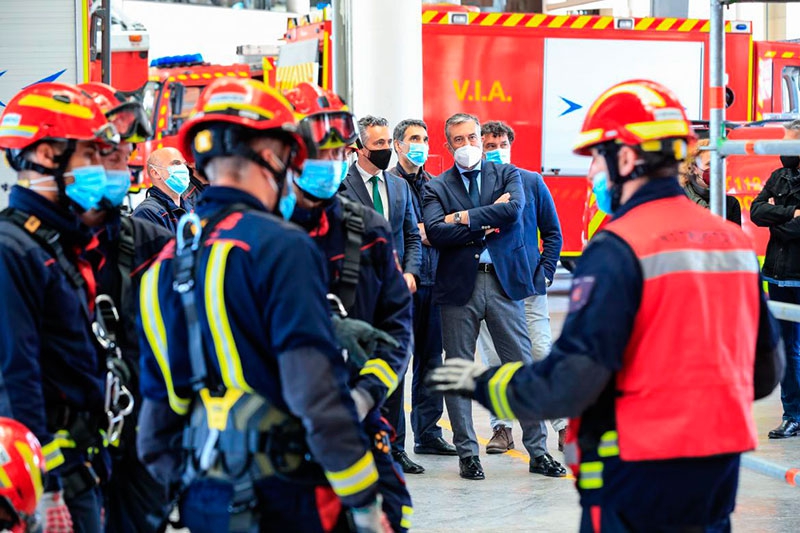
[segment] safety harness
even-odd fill
[[[344,255],[338,290],[338,295],[345,309],[349,312],[354,304],[360,275],[361,249],[365,230],[364,219],[364,206],[348,199],[341,195],[337,195],[343,207],[343,219],[345,227],[345,244]]]
[[[100,307],[113,306],[113,301],[103,295],[96,299],[97,313],[91,327],[99,345],[105,350],[107,370],[104,393],[104,412],[107,424],[104,429],[96,414],[92,412],[76,412],[63,404],[47,414],[48,427],[54,433],[73,441],[78,449],[85,450],[91,455],[101,442],[100,435],[103,430],[109,442],[119,438],[127,416],[133,412],[134,398],[126,386],[130,376],[122,360],[119,348],[107,335]],[[79,296],[82,309],[88,318],[92,317],[88,302],[85,279],[66,255],[60,241],[60,232],[47,226],[37,217],[15,208],[8,208],[0,212],[0,220],[6,220],[23,230],[56,261]],[[61,476],[66,497],[72,497],[92,488],[99,483],[99,478],[90,465]]]
[[[228,511],[231,517],[229,531],[258,531],[258,521],[254,482],[275,476],[297,483],[323,484],[325,479],[321,468],[311,461],[301,421],[275,406],[270,400],[260,395],[225,387],[216,373],[208,371],[208,356],[205,349],[195,292],[195,279],[199,254],[216,225],[233,213],[249,210],[247,205],[238,203],[230,205],[203,222],[194,212],[184,215],[179,222],[173,272],[173,288],[180,296],[188,330],[188,345],[192,375],[190,382],[195,393],[190,419],[183,433],[183,448],[188,452],[182,486],[187,487],[199,479],[208,478],[231,485],[233,495],[228,505]]]

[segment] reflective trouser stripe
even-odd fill
[[[616,431],[606,431],[601,437],[598,447],[598,455],[601,457],[610,457],[619,455],[618,434]]]
[[[411,525],[411,518],[413,515],[413,508],[410,506],[405,506],[405,505],[401,507],[402,515],[400,526],[406,529],[410,529]]]
[[[595,461],[593,462],[589,462],[581,463],[579,469],[578,487],[582,489],[597,489],[602,488],[603,484],[602,471],[603,473],[603,462],[599,461]]]
[[[326,472],[326,476],[334,492],[340,497],[345,497],[354,495],[364,490],[369,488],[378,481],[378,472],[371,452],[367,451],[364,456],[352,465],[344,470],[336,472]]]
[[[359,374],[363,376],[370,375],[376,376],[384,385],[388,390],[386,396],[390,396],[398,386],[399,380],[397,375],[392,369],[387,362],[381,359],[370,359],[365,364]]]
[[[488,383],[488,388],[490,403],[495,414],[498,418],[511,420],[516,418],[510,407],[507,396],[507,391],[508,385],[515,373],[523,366],[523,362],[515,362],[502,365],[490,379]]]

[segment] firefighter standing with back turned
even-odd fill
[[[335,343],[327,302],[323,258],[304,231],[284,222],[293,212],[292,169],[299,168],[315,145],[300,135],[289,103],[274,90],[255,80],[221,79],[210,84],[200,96],[193,116],[183,126],[178,141],[211,183],[196,205],[196,213],[183,217],[176,244],[170,243],[144,276],[141,289],[143,402],[138,439],[140,457],[159,480],[184,491],[180,501],[181,518],[190,531],[318,531],[347,530],[348,516],[358,532],[381,531],[383,518],[376,496],[377,470],[347,388],[344,362]]]
[[[301,121],[320,148],[317,158],[306,160],[302,174],[295,182],[298,201],[292,220],[306,229],[327,260],[329,291],[340,299],[348,318],[335,318],[338,341],[351,353],[348,362],[351,391],[368,436],[373,442],[373,452],[379,473],[379,491],[383,498],[383,508],[395,533],[409,530],[413,511],[411,499],[402,470],[392,457],[389,439],[395,430],[381,415],[380,409],[385,399],[398,388],[398,376],[404,375],[408,364],[408,347],[411,340],[411,297],[394,252],[389,223],[373,210],[336,193],[345,177],[347,168],[344,156],[345,147],[358,137],[354,117],[336,94],[307,83],[302,83],[285,94],[295,111],[305,116]],[[360,362],[354,356],[350,332],[373,337],[376,330],[381,339],[387,338],[392,343],[380,342]],[[374,327],[366,330],[364,322]]]
[[[570,416],[566,453],[576,476],[583,509],[581,532],[671,531],[729,531],[738,482],[740,454],[757,446],[751,401],[768,395],[779,381],[783,368],[783,353],[776,322],[767,309],[752,245],[739,227],[709,213],[686,198],[675,177],[694,135],[680,103],[669,90],[653,81],[635,80],[619,84],[603,93],[588,111],[574,152],[592,157],[589,175],[599,208],[614,217],[590,242],[575,271],[564,328],[548,359],[532,365],[512,363],[488,370],[468,360],[451,359],[431,377],[438,390],[472,396],[499,416],[540,419]],[[688,308],[693,314],[693,327],[687,328],[683,319]]]

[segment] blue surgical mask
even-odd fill
[[[107,180],[106,172],[103,166],[99,165],[93,165],[89,166],[79,167],[63,175],[66,177],[71,177],[75,180],[64,188],[68,197],[85,211],[92,209],[98,208],[99,204],[105,193]]]
[[[592,192],[595,194],[596,199],[596,203],[599,210],[607,214],[611,215],[613,214],[612,203],[612,191],[608,186],[608,176],[607,172],[601,171],[594,175],[593,180]]]
[[[131,175],[129,171],[113,169],[111,170],[106,170],[107,182],[104,196],[114,207],[121,205],[125,198],[129,189],[131,182]]]
[[[297,179],[297,184],[300,189],[318,199],[330,199],[338,190],[346,175],[347,167],[344,161],[321,160],[309,159],[305,161],[302,173]]]
[[[503,164],[510,164],[511,160],[511,152],[510,148],[497,148],[499,149],[492,150],[485,153],[486,160],[494,163]]]
[[[167,168],[169,174],[165,182],[168,187],[178,195],[183,194],[189,186],[190,180],[190,174],[187,166],[183,164],[172,165]]]
[[[409,151],[405,155],[412,164],[419,167],[425,163],[428,157],[429,149],[429,145],[422,143],[408,143]]]
[[[278,207],[280,212],[284,219],[288,221],[291,217],[296,205],[297,199],[294,191],[292,174],[287,172],[285,186],[287,191],[286,195],[280,197]]]

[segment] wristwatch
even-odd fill
[[[459,211],[455,213],[454,214],[454,223],[459,224],[461,223],[461,212]]]

